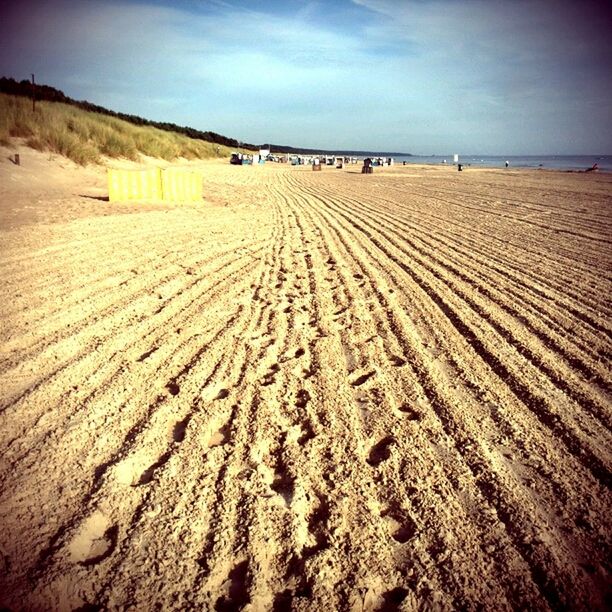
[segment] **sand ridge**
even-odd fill
[[[361,176],[357,167],[319,172],[282,165],[238,167],[212,162],[203,164],[205,201],[202,205],[108,204],[102,171],[73,169],[72,178],[55,179],[52,203],[45,199],[45,187],[32,195],[4,180],[0,213],[11,222],[0,232],[2,284],[0,449],[1,603],[14,609],[72,609],[87,605],[115,609],[392,610],[475,608],[604,609],[610,566],[610,293],[612,177],[551,172],[492,171],[400,166]],[[57,172],[57,161],[36,158],[40,172]],[[4,178],[30,171],[1,163]]]

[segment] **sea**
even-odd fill
[[[612,172],[612,155],[581,155],[503,156],[465,155],[459,154],[459,162],[465,166],[470,166],[488,168],[504,168],[507,160],[510,168],[533,168],[552,169],[570,171],[583,171],[597,164],[600,172]],[[394,158],[396,163],[414,163],[418,164],[453,165],[453,154],[448,155],[432,155],[426,156],[422,155],[398,156]]]

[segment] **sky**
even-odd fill
[[[59,88],[68,96],[89,101],[114,110],[212,131],[253,144],[271,143],[311,148],[393,151],[421,154],[611,154],[612,146],[612,0],[150,0],[15,0],[0,7],[0,75],[23,79],[34,73],[37,81]]]

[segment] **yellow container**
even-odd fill
[[[163,200],[161,168],[153,168],[152,169],[140,170],[108,169],[109,191],[109,200],[112,202],[118,201],[139,200]]]

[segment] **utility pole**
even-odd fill
[[[31,74],[32,82],[32,109],[34,113],[35,111],[35,75],[33,74]]]

